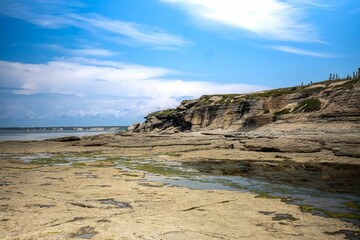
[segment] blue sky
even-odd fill
[[[183,99],[195,98],[204,94],[227,93],[243,93],[319,81],[327,79],[330,73],[337,73],[341,76],[351,73],[360,66],[360,0],[221,0],[90,0],[86,1],[46,0],[0,0],[0,126],[49,126],[104,125],[128,125],[142,120],[145,115],[153,111],[177,106]]]

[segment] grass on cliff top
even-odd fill
[[[151,118],[153,116],[162,116],[164,117],[172,115],[176,113],[176,109],[165,109],[167,110],[163,110],[151,113],[147,116],[147,118]]]
[[[276,97],[281,96],[286,94],[299,93],[310,93],[312,94],[317,93],[325,89],[324,87],[310,88],[307,87],[309,86],[297,86],[295,87],[283,88],[268,90],[265,91],[246,94],[220,94],[208,95],[204,95],[199,98],[199,105],[208,105],[212,103],[213,103],[213,101],[209,99],[214,96],[222,97],[221,100],[220,100],[215,103],[224,104],[235,102],[238,102],[246,100],[252,100],[258,98]]]
[[[216,104],[227,105],[233,103],[239,103],[243,101],[255,100],[255,99],[259,98],[278,97],[287,94],[299,93],[303,94],[307,94],[307,96],[311,96],[312,94],[316,94],[328,88],[331,84],[336,83],[344,82],[345,83],[334,86],[334,89],[349,89],[353,88],[357,85],[359,85],[360,80],[358,77],[357,79],[345,80],[347,79],[331,80],[327,80],[306,85],[302,86],[296,86],[292,87],[275,89],[267,90],[260,92],[251,93],[247,94],[224,94],[204,95],[199,98],[197,103],[193,106],[197,107],[204,106],[208,106],[212,104]],[[293,113],[297,111],[303,107],[302,112],[310,112],[320,110],[321,104],[319,100],[312,99],[308,100],[308,99],[299,103],[297,107],[292,111]],[[149,114],[146,118],[150,118],[154,116],[165,117],[170,116],[176,114],[176,109],[166,109]],[[279,115],[284,114],[290,113],[290,110],[284,110],[284,112],[278,112]],[[215,101],[210,99],[213,97],[221,97],[220,100]],[[310,86],[321,84],[327,86],[325,87],[321,86],[317,87],[312,87]]]
[[[315,83],[313,84],[326,84],[324,85],[328,86],[334,83],[343,82],[348,81],[343,85],[347,84],[352,84],[350,85],[358,83],[360,80],[360,78],[356,78],[354,79],[343,79],[331,80],[327,80]],[[339,85],[339,87],[342,86],[342,85]]]
[[[216,94],[212,95],[204,95],[200,97],[198,103],[194,106],[204,106],[209,105],[213,103],[218,104],[227,105],[231,103],[240,102],[245,100],[245,94]],[[217,101],[211,100],[212,97],[221,97],[221,99]]]
[[[333,88],[337,89],[351,89],[355,87],[357,85],[359,85],[360,81],[359,77],[358,79],[346,80],[348,81],[343,84],[339,85],[338,85]]]
[[[209,99],[214,96],[218,97],[222,98],[214,103],[221,104],[225,104],[234,103],[240,102],[246,100],[252,100],[258,98],[276,97],[281,95],[294,93],[303,90],[305,90],[305,87],[290,87],[288,88],[284,88],[268,90],[260,92],[245,94],[220,94],[208,95],[204,95],[199,98],[199,104],[197,105],[208,105],[213,103],[215,102]],[[314,91],[316,90],[311,90]]]
[[[227,102],[227,99],[233,99],[238,96],[240,100],[242,96],[244,100],[250,100],[258,98],[276,97],[287,94],[298,93],[305,93],[314,94],[318,93],[323,90],[324,90],[332,84],[335,83],[343,82],[345,83],[335,86],[335,89],[349,89],[359,84],[360,80],[359,78],[356,79],[348,80],[344,79],[336,80],[328,80],[320,82],[316,82],[312,84],[300,86],[267,90],[260,92],[251,93],[247,94],[225,94],[205,95],[200,98],[203,102],[207,101],[213,96],[220,96],[223,98],[218,102]],[[310,87],[319,84],[323,84],[327,87],[318,86],[320,87]]]

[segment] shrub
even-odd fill
[[[299,102],[297,106],[294,110],[294,114],[296,112],[310,112],[317,111],[321,109],[321,103],[319,99],[315,98],[308,98],[310,99],[306,99]]]
[[[308,93],[313,94],[318,93],[326,88],[322,87],[317,87],[315,88],[309,88],[301,89],[300,92],[304,93]]]

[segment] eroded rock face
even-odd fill
[[[323,121],[360,121],[360,88],[359,79],[354,80],[334,81],[327,81],[322,84],[317,84],[272,90],[248,94],[205,95],[197,99],[183,101],[180,106],[174,109],[170,109],[152,113],[147,116],[145,122],[140,124],[136,123],[127,130],[134,132],[171,132],[196,131],[216,129],[245,130],[251,130],[277,121],[294,122]]]

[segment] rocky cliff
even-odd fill
[[[222,129],[239,131],[246,131],[254,129],[270,123],[279,122],[315,122],[344,121],[359,122],[360,118],[360,83],[359,79],[353,79],[351,80],[342,80],[326,81],[310,85],[270,90],[248,94],[231,94],[205,95],[197,99],[183,101],[180,106],[174,109],[169,109],[152,113],[147,116],[144,123],[137,123],[130,127],[128,131],[139,132],[151,132],[155,131],[160,132],[165,131],[169,132],[198,131],[217,129]]]

